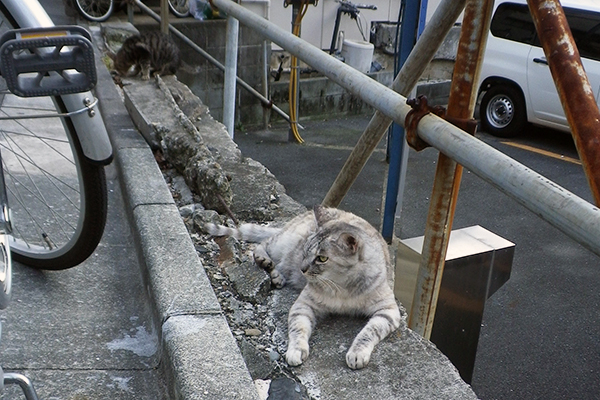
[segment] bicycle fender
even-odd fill
[[[97,105],[89,106],[95,99],[91,92],[84,92],[60,96],[69,112],[76,112],[85,109],[85,111],[74,114],[70,117],[75,128],[76,133],[81,144],[84,155],[87,159],[95,163],[106,165],[112,161],[113,151],[111,143],[101,114]]]

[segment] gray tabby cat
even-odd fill
[[[128,37],[117,53],[114,59],[114,69],[122,76],[126,76],[132,66],[134,66],[134,75],[141,74],[142,80],[148,80],[150,76],[175,74],[181,62],[179,49],[175,43],[166,35],[158,31],[150,31]]]
[[[346,355],[346,362],[351,369],[360,369],[367,365],[375,345],[399,327],[401,319],[399,309],[387,280],[387,271],[390,266],[390,259],[386,242],[370,224],[356,215],[333,208],[315,207],[314,211],[307,212],[293,219],[280,229],[251,224],[243,224],[237,229],[210,224],[206,226],[207,231],[214,236],[233,236],[239,239],[260,243],[254,251],[254,258],[257,264],[269,272],[274,286],[281,289],[286,283],[303,290],[291,308],[288,317],[289,342],[286,357],[287,363],[292,366],[300,365],[309,355],[309,339],[319,317],[332,313],[339,314],[360,315],[370,317],[369,321],[356,337]]]

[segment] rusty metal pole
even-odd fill
[[[444,0],[438,7],[428,23],[408,58],[392,84],[392,89],[404,96],[408,95],[413,89],[424,70],[433,58],[437,50],[464,8],[466,0]],[[376,111],[325,197],[321,205],[332,207],[338,207],[352,185],[391,124],[393,120],[379,111]]]
[[[462,174],[462,167],[441,152],[438,162],[428,215],[421,258],[417,278],[417,284],[409,318],[409,327],[429,340],[431,334],[448,243],[453,221],[455,207]],[[477,83],[480,71],[480,62],[483,57],[494,0],[468,0],[464,15],[447,111],[447,117],[458,120],[472,120],[477,94]]]
[[[581,61],[580,56],[559,0],[528,0],[529,7],[543,48],[565,112],[591,190],[595,200],[596,205],[600,206],[600,112],[594,96],[594,91],[589,82]]]

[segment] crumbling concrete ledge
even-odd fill
[[[142,273],[153,308],[161,345],[161,368],[166,376],[171,399],[221,400],[226,399],[257,400],[258,395],[235,340],[192,243],[190,237],[150,148],[133,123],[123,104],[121,96],[108,71],[97,53],[96,62],[99,83],[94,91],[114,149],[115,161],[141,264],[143,269]],[[157,105],[158,119],[165,109],[168,116],[171,112],[166,103]]]
[[[324,321],[316,328],[311,343],[311,353],[305,365],[286,370],[303,384],[308,395],[314,399],[469,399],[477,399],[470,386],[465,383],[449,360],[430,343],[409,330],[405,324],[377,347],[367,368],[355,372],[346,367],[344,354],[365,321],[339,317]],[[189,124],[181,114],[185,114],[195,128],[194,134],[203,138],[197,142],[207,147],[229,180],[232,190],[231,208],[241,220],[282,221],[302,211],[303,207],[290,199],[266,168],[254,161],[243,158],[236,145],[230,140],[224,127],[213,119],[197,97],[173,77],[167,77],[163,80],[144,82],[131,80],[125,89],[127,107],[132,114],[139,114],[134,119],[142,132],[165,122],[176,114],[178,120],[185,125]],[[276,327],[273,337],[279,354],[283,354],[286,346],[287,312],[298,293],[285,289],[274,293],[267,299],[270,316],[274,318]],[[187,345],[196,347],[198,352],[185,355],[190,360],[194,358],[203,359],[209,351],[203,337],[185,336],[180,332],[194,332],[197,325],[222,330],[224,326],[216,326],[195,316],[186,319],[191,328],[165,329],[167,338],[182,337]],[[173,363],[174,368],[182,368],[176,374],[183,379],[190,379],[195,375],[189,368],[192,362],[179,364]],[[154,140],[153,146],[164,147],[169,133],[163,129]],[[206,292],[211,289],[207,280],[203,278],[195,284],[195,291]],[[219,372],[220,359],[210,356],[210,363],[215,362],[215,380],[229,375]],[[163,280],[177,280],[184,284],[186,279],[174,274],[170,277],[164,276]],[[150,98],[155,100],[162,98],[165,103],[148,106]],[[198,299],[188,299],[193,304],[198,304]],[[241,398],[223,396],[220,398]]]

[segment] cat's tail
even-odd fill
[[[204,226],[207,233],[213,236],[232,236],[239,240],[242,240],[250,242],[259,243],[268,238],[280,232],[281,228],[276,228],[260,225],[247,223],[243,224],[236,228],[232,228],[220,225],[209,223]]]

